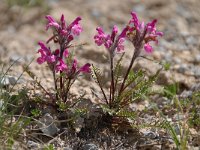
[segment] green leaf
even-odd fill
[[[118,111],[116,115],[122,117],[129,118],[133,120],[135,119],[137,115],[136,112],[125,110],[120,110],[119,113]]]

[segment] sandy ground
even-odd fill
[[[0,18],[1,22],[0,31],[0,56],[2,61],[10,62],[18,58],[22,58],[18,62],[26,64],[30,62],[32,58],[37,58],[38,41],[45,41],[50,36],[51,32],[45,32],[45,21],[44,16],[48,14],[52,15],[55,18],[59,19],[61,14],[65,15],[67,22],[71,22],[76,16],[81,16],[84,31],[81,35],[73,44],[89,43],[88,45],[80,47],[73,48],[77,55],[77,57],[81,64],[87,62],[95,64],[103,68],[106,76],[108,71],[107,69],[108,64],[106,59],[102,56],[106,54],[106,50],[102,47],[97,47],[92,40],[97,26],[102,26],[108,33],[114,24],[116,24],[121,28],[125,25],[130,18],[130,12],[133,10],[137,12],[140,19],[147,22],[155,18],[158,18],[158,30],[163,31],[165,35],[160,41],[159,45],[155,47],[155,51],[151,57],[158,61],[166,60],[172,64],[172,70],[180,74],[175,74],[180,77],[174,79],[182,82],[190,87],[199,80],[200,72],[200,68],[199,64],[200,60],[199,47],[199,28],[200,24],[199,9],[200,2],[197,0],[178,0],[174,1],[154,0],[149,1],[125,0],[122,2],[119,0],[112,0],[108,1],[104,0],[89,0],[57,1],[55,0],[47,2],[44,6],[26,7],[14,6],[6,7],[6,3],[2,3],[0,10],[1,11]],[[49,76],[44,69],[40,70],[41,66],[37,65],[34,60],[30,66],[36,74],[40,77],[44,76],[47,77]],[[127,44],[127,50],[126,59],[130,58],[131,52],[131,46]],[[143,63],[152,64],[142,59],[141,65],[147,66],[142,64]],[[19,74],[21,70],[16,68],[16,73]],[[49,6],[49,10],[45,11],[48,4]],[[148,66],[145,68],[155,68]]]

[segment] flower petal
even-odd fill
[[[90,65],[91,66],[88,62],[87,64],[86,64],[80,68],[78,72],[86,73],[90,73],[91,71]]]
[[[145,51],[148,53],[152,53],[153,49],[151,45],[148,43],[147,42],[144,46]]]

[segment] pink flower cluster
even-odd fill
[[[47,30],[51,27],[53,28],[57,31],[58,35],[63,36],[68,39],[72,40],[74,36],[76,36],[80,35],[80,34],[83,30],[80,24],[79,25],[79,21],[81,21],[81,17],[77,17],[72,23],[67,26],[65,20],[64,15],[62,15],[60,19],[60,23],[56,22],[53,17],[52,17],[49,15],[47,15],[46,18],[48,21],[48,25],[47,23],[46,30]]]
[[[94,37],[95,43],[99,46],[103,45],[109,50],[114,49],[115,52],[115,48],[117,52],[123,52],[124,50],[124,42],[127,37],[131,42],[132,42],[135,47],[135,48],[139,48],[142,46],[144,46],[144,48],[147,53],[151,53],[153,50],[152,46],[150,44],[151,41],[158,43],[157,37],[160,36],[164,35],[163,34],[162,32],[157,32],[156,28],[156,24],[157,20],[153,20],[153,21],[148,23],[145,25],[144,26],[144,22],[139,22],[138,18],[135,12],[131,12],[132,17],[128,24],[128,26],[124,28],[121,34],[116,38],[117,32],[118,34],[118,30],[117,26],[115,26],[113,27],[111,35],[109,34],[105,34],[101,27],[99,27],[95,30],[97,30],[97,34]],[[133,34],[133,36],[130,36],[130,34]]]
[[[77,61],[78,60],[74,59],[71,65],[71,69],[63,60],[64,59],[60,59],[59,61],[59,65],[58,63],[55,68],[56,72],[62,71],[63,72],[67,73],[68,77],[72,77],[73,75],[73,77],[79,74],[80,73],[90,73],[90,65],[91,64],[87,63],[78,69],[77,65]],[[64,57],[66,57],[66,59],[69,55],[69,53],[67,49],[64,52]]]
[[[124,51],[124,47],[123,43],[124,44],[127,28],[124,28],[120,35],[117,36],[118,30],[117,26],[114,26],[112,30],[112,32],[113,33],[109,34],[104,33],[103,29],[101,27],[97,27],[97,29],[96,29],[98,33],[94,37],[95,43],[99,46],[104,45],[109,51],[113,53],[115,52],[120,53]]]
[[[54,31],[54,35],[47,41],[47,43],[56,38],[58,43],[60,47],[60,49],[56,49],[55,51],[51,51],[43,42],[39,42],[40,50],[39,48],[38,52],[41,56],[37,59],[38,64],[43,64],[41,63],[47,62],[52,71],[57,72],[62,72],[66,73],[68,77],[74,77],[80,73],[89,73],[90,71],[90,64],[88,63],[84,65],[78,69],[77,65],[77,61],[75,58],[71,64],[66,64],[65,61],[67,58],[68,60],[69,52],[68,50],[70,42],[74,39],[74,36],[79,36],[80,34],[83,30],[80,24],[79,23],[81,19],[80,17],[77,17],[72,23],[67,26],[64,17],[64,15],[61,16],[60,21],[59,23],[54,20],[54,18],[47,14],[46,18],[48,22],[46,26],[46,30],[50,29],[51,27]]]
[[[157,20],[154,20],[150,22],[145,25],[144,26],[144,22],[139,22],[137,15],[135,12],[131,12],[132,18],[129,22],[129,33],[133,33],[136,35],[130,39],[133,43],[135,47],[139,47],[142,43],[144,40],[144,48],[147,53],[151,53],[153,51],[153,47],[150,44],[151,41],[158,43],[157,37],[162,36],[163,36],[163,33],[161,32],[157,32],[156,27]]]
[[[38,64],[42,64],[42,63],[46,62],[50,64],[56,62],[56,58],[58,54],[57,51],[59,50],[56,50],[54,54],[51,52],[50,48],[47,48],[45,44],[42,42],[37,43],[39,44],[40,48],[38,51],[38,53],[42,54],[40,55],[42,56],[37,59]]]

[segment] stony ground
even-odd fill
[[[88,62],[101,67],[104,73],[105,79],[108,75],[108,63],[104,56],[106,53],[105,49],[95,46],[93,38],[96,26],[103,26],[105,30],[109,31],[114,24],[118,24],[122,28],[130,17],[130,12],[133,10],[137,12],[140,18],[146,21],[146,22],[155,18],[158,18],[158,29],[164,32],[164,36],[156,47],[152,55],[146,56],[157,61],[165,61],[170,63],[171,67],[169,71],[163,71],[160,76],[157,83],[159,85],[164,85],[176,82],[181,85],[180,93],[184,92],[187,93],[190,91],[200,91],[200,12],[200,0],[151,0],[147,1],[131,0],[75,0],[68,1],[62,0],[49,0],[46,4],[41,6],[27,7],[14,5],[9,7],[6,2],[1,0],[0,11],[0,61],[7,65],[17,60],[15,66],[10,74],[15,77],[20,75],[22,71],[22,65],[31,63],[32,59],[35,59],[30,65],[31,70],[42,80],[42,82],[46,87],[51,88],[52,84],[51,75],[44,66],[39,66],[35,60],[38,56],[36,52],[38,48],[37,41],[45,41],[50,33],[45,31],[45,25],[44,16],[48,14],[52,15],[55,18],[59,18],[61,14],[65,15],[67,20],[70,22],[77,16],[81,16],[83,18],[82,22],[84,31],[74,45],[82,43],[87,43],[87,45],[74,47],[74,51],[76,52],[80,65]],[[98,93],[99,89],[89,76],[85,79],[82,79],[76,82],[72,90],[76,94],[78,94],[84,90],[87,92],[86,98],[90,98],[92,101],[96,101],[91,91],[92,88]],[[160,66],[157,64],[144,59],[138,59],[135,67],[143,67],[147,69],[150,74],[155,72]],[[127,46],[126,54],[124,63],[124,67],[126,67],[126,62],[132,54],[131,46]],[[22,78],[23,84],[30,84],[26,81],[31,81],[31,78],[25,74]],[[143,146],[140,140],[141,147],[137,148],[142,150]],[[122,148],[119,144],[118,149]],[[113,149],[117,148],[112,145]]]

